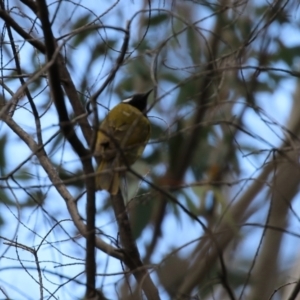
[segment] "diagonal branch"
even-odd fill
[[[50,180],[57,191],[65,201],[69,212],[74,224],[82,236],[86,237],[88,232],[86,226],[83,222],[76,205],[76,201],[69,192],[64,183],[60,178],[59,175],[53,166],[51,162],[44,152],[40,151],[42,149],[39,146],[28,133],[23,130],[9,115],[5,114],[0,114],[1,118],[20,139],[24,141],[31,151],[35,154],[39,161],[39,162],[47,174]],[[124,260],[124,255],[117,249],[106,243],[98,237],[96,237],[95,240],[97,248],[111,256],[119,260]]]
[[[65,65],[64,59],[60,53],[58,55],[57,62],[59,73],[61,79],[61,83],[74,111],[76,116],[85,116],[85,110],[80,101],[77,92],[76,88],[67,69]],[[0,17],[8,24],[25,40],[42,53],[45,54],[46,52],[46,48],[44,44],[26,32],[4,9],[0,8]],[[92,132],[88,121],[86,117],[79,119],[78,122],[88,144],[90,143],[90,137],[92,136]],[[25,4],[32,2],[27,0]]]
[[[299,144],[300,120],[299,100],[296,97],[290,120],[289,128],[293,135],[285,140],[282,145],[275,158],[266,165],[259,176],[240,198],[235,205],[232,206],[229,212],[233,222],[237,224],[243,223],[248,218],[247,211],[248,208],[256,196],[266,184],[271,173],[278,169],[281,174],[288,165],[290,171],[289,175],[293,172],[293,176],[290,176],[287,183],[285,177],[280,176],[282,181],[281,188],[288,188],[289,194],[286,201],[282,199],[285,192],[277,189],[279,186],[277,182],[276,191],[278,202],[283,201],[285,206],[291,201],[296,190],[299,185],[299,179],[298,172],[299,164],[294,161],[298,154],[297,147],[295,147],[295,152],[292,151],[285,155],[284,149],[287,145],[298,146]],[[197,248],[197,257],[195,258],[199,263],[192,266],[189,271],[185,279],[179,288],[177,299],[182,299],[182,295],[189,294],[195,286],[201,282],[211,267],[217,259],[218,253],[211,240],[203,239]],[[223,233],[218,236],[219,246],[223,249],[225,249],[236,234],[236,230],[224,218],[218,228],[218,232]],[[279,163],[278,158],[283,158]],[[297,89],[295,95],[299,94]]]
[[[129,268],[132,272],[138,283],[140,288],[144,291],[146,296],[148,300],[159,300],[160,298],[157,289],[153,283],[147,269],[143,266],[137,246],[133,237],[127,212],[124,204],[124,200],[119,189],[119,193],[116,195],[111,197],[112,203],[113,208],[118,225],[121,242],[123,247],[124,255],[124,262]]]
[[[41,125],[39,115],[32,97],[30,92],[27,86],[25,85],[25,81],[23,77],[19,77],[20,82],[22,86],[24,86],[26,95],[30,104],[35,121],[36,125],[36,132],[39,145],[43,145],[43,141],[41,131]],[[7,28],[8,36],[9,37],[12,50],[15,63],[17,72],[20,76],[22,73],[21,65],[20,63],[17,50],[15,46],[15,44],[10,25],[6,23]],[[4,5],[1,1],[1,8],[4,9]]]
[[[38,14],[38,10],[36,2],[32,0],[20,0],[20,1],[31,9],[36,15]]]
[[[50,88],[57,111],[60,123],[60,127],[64,135],[80,158],[83,166],[84,173],[88,175],[93,173],[94,171],[92,164],[90,152],[82,144],[75,132],[72,124],[69,119],[64,99],[64,95],[61,87],[59,67],[56,60],[48,69]],[[95,216],[96,212],[95,201],[95,182],[93,178],[86,177],[85,181],[87,193],[87,232],[86,243],[87,247],[86,252],[86,274],[87,278],[86,297],[91,298],[95,297],[98,293],[95,286],[96,271],[95,252]],[[39,15],[42,25],[45,41],[47,60],[50,61],[55,53],[56,47],[56,42],[55,42],[50,23],[47,5],[45,0],[41,0],[37,2],[38,4]],[[102,293],[100,298],[103,298]]]
[[[199,96],[197,100],[198,104],[192,123],[194,126],[189,135],[187,136],[185,141],[180,148],[178,152],[181,159],[178,159],[176,165],[170,167],[167,171],[162,181],[175,186],[181,182],[184,175],[193,158],[199,142],[201,138],[201,130],[203,129],[198,126],[202,121],[207,109],[208,105],[206,105],[209,101],[210,86],[213,80],[213,77],[216,72],[215,63],[215,58],[218,51],[219,39],[214,34],[209,47],[209,61],[204,72],[206,75],[199,87]],[[158,239],[161,235],[161,228],[165,215],[167,202],[162,196],[154,212],[154,231],[152,239],[148,247],[146,257],[149,260],[157,244]],[[218,32],[221,25],[219,20],[215,27],[214,32]],[[190,78],[194,78],[193,74]]]

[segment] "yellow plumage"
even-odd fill
[[[106,190],[113,195],[117,194],[120,184],[120,172],[115,169],[128,166],[133,164],[141,155],[150,136],[150,123],[147,117],[139,109],[128,103],[120,103],[111,110],[103,121],[97,134],[97,139],[96,143],[95,154],[101,158],[101,162],[97,168],[96,183],[96,188]]]

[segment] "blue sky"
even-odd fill
[[[278,86],[272,95],[265,93],[258,94],[259,104],[269,120],[276,120],[276,124],[271,125],[272,131],[253,110],[247,110],[244,121],[247,128],[251,128],[254,133],[267,140],[268,144],[249,137],[244,134],[239,135],[239,140],[259,149],[270,149],[270,144],[276,147],[280,146],[281,141],[272,130],[279,134],[283,133],[280,126],[286,124],[291,112],[292,102],[292,97],[297,81],[289,77]],[[38,255],[43,269],[55,272],[60,272],[71,277],[84,269],[84,240],[80,238],[76,239],[76,243],[69,241],[69,236],[57,227],[47,238],[53,245],[44,245]],[[37,248],[42,239],[30,230],[37,232],[42,237],[48,233],[51,227],[51,222],[41,210],[32,207],[19,210],[1,204],[1,216],[7,221],[0,229],[0,235],[10,238],[15,238],[18,242]],[[38,285],[33,278],[38,279],[36,270],[31,270],[32,278],[24,271],[4,270],[8,266],[20,266],[18,255],[22,256],[22,261],[26,261],[27,266],[35,267],[32,255],[23,250],[10,247],[6,253],[7,245],[0,243],[0,253],[5,255],[0,261],[0,270],[2,274],[0,284],[7,291],[11,298],[20,299],[37,299],[39,295]],[[165,218],[163,239],[160,239],[153,260],[158,263],[170,250],[185,244],[201,235],[201,228],[179,211],[180,223],[177,216],[170,214]],[[53,188],[48,193],[46,185],[43,190],[46,196],[44,208],[50,215],[62,220],[63,228],[72,236],[76,236],[76,232],[64,203]],[[30,155],[30,151],[20,143],[19,139],[2,125],[0,134],[7,134],[7,142],[6,155],[9,159],[6,163],[6,172],[11,171]],[[93,45],[93,40],[89,39],[85,47],[70,50],[75,84],[79,83],[82,76],[86,75],[86,53]],[[70,171],[81,168],[80,162],[66,142],[64,148],[53,154],[53,159]],[[110,67],[113,60],[108,56],[103,65],[100,61],[89,70],[90,86],[92,91],[101,85]],[[241,177],[245,178],[257,170],[268,154],[263,152],[260,156],[243,157],[244,153],[240,153],[239,158],[242,168]],[[26,165],[31,177],[27,182],[28,186],[39,184],[50,184],[47,176],[36,162],[34,157]],[[111,273],[121,271],[120,263],[98,251],[97,255],[98,273]],[[44,140],[50,137],[58,130],[57,118],[53,105],[42,119]],[[114,217],[111,212],[97,215],[97,226],[107,234],[115,237],[117,230]],[[35,133],[34,122],[31,114],[25,109],[18,109],[14,117],[28,133]],[[239,246],[243,254],[254,253],[257,248],[257,238],[262,230],[254,229]],[[285,36],[285,43],[290,46],[300,45],[299,33],[292,25],[277,29]],[[84,288],[78,285],[66,285],[58,294],[61,299],[67,299],[71,295],[75,298],[83,295]],[[116,276],[99,277],[98,283],[104,282],[104,291],[107,297],[114,297]],[[117,4],[119,12],[132,16],[139,8],[139,2],[121,2]],[[294,253],[296,239],[286,236],[285,241],[285,248],[282,254],[287,261]],[[111,19],[109,12],[102,19],[103,23],[115,25],[117,17],[118,26],[124,27],[126,19],[117,14]],[[25,70],[31,70],[30,59],[26,60],[27,55],[31,59],[32,52],[26,44],[22,51],[21,62]],[[44,285],[53,291],[56,284],[61,284],[64,280],[45,273]],[[145,250],[145,242],[148,242],[152,229],[148,227],[137,242],[142,254]],[[22,189],[10,193],[11,199],[19,205],[28,197]],[[108,2],[92,7],[93,11],[98,15],[104,12],[113,2]],[[97,192],[97,203],[99,210],[103,205],[107,196],[106,192]],[[111,107],[121,100],[113,94],[108,101],[101,102]],[[83,196],[78,203],[80,213],[85,216],[85,201]],[[290,225],[295,232],[299,227],[299,223],[291,216]],[[266,204],[262,210],[254,218],[263,220],[266,213]],[[68,11],[62,10],[58,17],[59,23],[64,24],[65,20],[64,16]],[[48,93],[37,97],[38,105],[42,106]],[[158,94],[166,92],[170,87],[166,85],[162,85],[158,87]],[[298,212],[299,204],[299,195],[294,202],[294,208]],[[78,190],[71,187],[70,191],[75,198],[78,194]],[[149,115],[159,117],[158,111],[154,108]],[[211,28],[210,18],[201,26]],[[169,96],[164,105],[171,105],[172,100]],[[182,256],[188,255],[188,248],[180,252]],[[61,256],[59,251],[52,247],[57,246],[65,255]],[[241,109],[237,104],[235,108],[237,115]],[[100,110],[100,117],[105,116],[105,110]],[[62,267],[58,267],[58,263],[65,264],[73,264]],[[185,179],[194,181],[188,173]],[[25,298],[17,288],[18,288],[27,294]],[[285,68],[289,67],[283,64],[275,66]],[[21,225],[18,219],[18,213],[21,213]],[[36,59],[43,59],[42,55],[37,55]],[[197,199],[190,188],[189,193]],[[20,105],[25,104],[25,100],[21,99]],[[167,295],[163,294],[163,299],[167,299]],[[83,275],[79,279],[84,282]],[[208,13],[202,10],[200,14]],[[291,20],[296,20],[296,14]],[[145,151],[152,151],[150,147]],[[12,89],[17,87],[11,84]],[[38,89],[34,94],[39,94]],[[4,61],[8,57],[4,55]],[[109,95],[109,91],[103,94]],[[47,146],[47,152],[51,146]],[[117,42],[116,48],[120,46]]]

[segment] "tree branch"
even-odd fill
[[[69,192],[64,183],[60,178],[57,172],[53,166],[51,162],[44,152],[40,151],[41,147],[34,141],[32,137],[19,126],[11,117],[6,114],[0,114],[1,119],[5,122],[18,137],[25,142],[25,143],[29,148],[36,156],[38,158],[39,162],[47,174],[50,180],[57,191],[65,201],[69,212],[74,224],[82,236],[86,237],[88,233],[86,225],[83,222],[76,205],[76,201]],[[119,249],[117,249],[106,243],[98,237],[95,237],[96,247],[102,251],[115,258],[119,260],[124,260],[124,256]]]
[[[84,173],[88,175],[94,172],[91,159],[90,151],[86,150],[81,142],[75,133],[73,126],[69,119],[64,99],[64,95],[61,87],[59,67],[56,60],[49,68],[48,72],[49,74],[49,78],[50,88],[57,111],[60,123],[60,127],[64,135],[80,158],[83,166]],[[96,272],[95,251],[95,216],[96,212],[95,201],[95,179],[87,177],[85,181],[87,194],[87,230],[86,243],[87,247],[86,252],[86,273],[87,279],[86,296],[87,300],[96,297],[97,291],[95,285]],[[56,45],[50,24],[47,5],[45,0],[38,0],[38,9],[44,35],[45,41],[47,60],[50,61],[55,53]]]
[[[149,274],[146,268],[145,269],[141,260],[139,252],[133,237],[127,212],[124,204],[124,200],[119,189],[118,195],[111,196],[112,205],[118,225],[121,242],[123,247],[124,257],[124,262],[129,268],[132,272],[138,283],[140,287],[145,293],[148,300],[156,300],[160,299],[157,289],[153,283]]]
[[[57,63],[61,80],[61,83],[66,93],[74,111],[77,116],[81,115],[85,115],[85,110],[80,101],[78,97],[77,90],[65,65],[64,60],[61,54],[58,54]],[[0,9],[0,17],[8,24],[25,40],[42,53],[45,54],[46,52],[46,48],[44,44],[30,35],[12,18],[10,16],[4,9]],[[85,118],[81,118],[78,122],[87,142],[88,146],[90,143],[92,132],[89,123],[86,117]],[[30,2],[29,0],[25,2]]]

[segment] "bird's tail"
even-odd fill
[[[114,171],[114,168],[118,167],[118,165],[114,159],[113,160],[107,161],[103,160],[100,164],[97,169],[96,182],[96,189],[98,190],[102,190],[102,189],[106,190],[112,195],[116,195],[118,192],[120,185],[120,175],[118,171]]]

